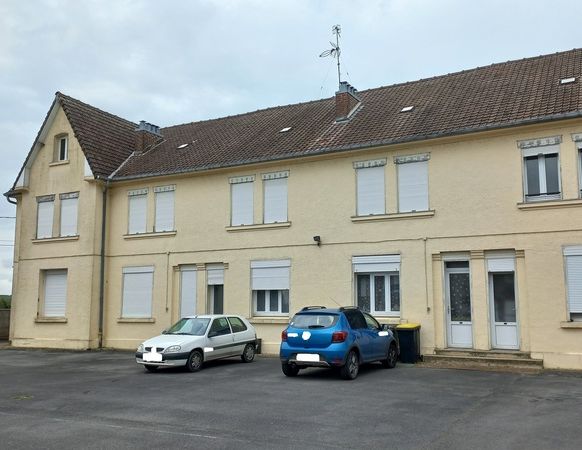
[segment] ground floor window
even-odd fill
[[[289,295],[290,275],[290,260],[267,260],[263,261],[251,261],[251,284],[253,304],[253,313],[256,315],[288,315],[290,299]]]
[[[364,311],[379,315],[394,316],[399,316],[401,307],[400,290],[400,255],[375,255],[373,256],[358,256],[352,258],[353,271],[355,275],[354,279],[355,285],[355,304]]]
[[[222,314],[224,311],[224,264],[206,264],[207,273],[208,295],[208,311],[212,314]]]
[[[42,271],[44,285],[43,294],[43,300],[42,317],[65,317],[66,311],[67,285],[67,269],[61,270],[46,270]]]
[[[152,313],[154,266],[144,266],[142,267],[127,267],[123,269],[122,318],[152,318]]]
[[[569,320],[576,321],[582,321],[582,246],[571,246],[564,248],[565,267],[567,290],[567,303],[569,318]]]

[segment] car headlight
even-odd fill
[[[170,346],[163,352],[166,353],[170,353],[177,352],[181,350],[181,346],[179,345],[172,345],[174,346]]]
[[[143,344],[140,344],[137,349],[138,354],[139,353],[143,353],[144,349],[144,348]]]

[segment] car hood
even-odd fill
[[[143,345],[148,347],[152,346],[166,348],[172,345],[178,345],[183,346],[183,345],[192,343],[198,340],[202,342],[204,340],[204,336],[178,335],[164,334],[166,335],[160,335],[149,339],[143,342]]]

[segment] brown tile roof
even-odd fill
[[[132,157],[116,174],[116,179],[202,170],[210,168],[241,165],[252,162],[290,158],[312,154],[347,150],[354,148],[418,140],[555,119],[582,115],[582,48],[570,51],[496,64],[441,76],[358,92],[362,100],[360,110],[346,123],[335,123],[334,98],[293,105],[276,107],[239,115],[163,128],[161,132],[165,140],[161,145],[142,155]],[[561,85],[559,79],[577,76],[575,83]],[[415,106],[411,112],[401,113],[401,109],[407,106]],[[292,127],[289,132],[279,133],[285,127]],[[190,143],[186,148],[178,149],[180,144]]]

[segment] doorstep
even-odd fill
[[[488,351],[467,349],[468,350],[452,349],[436,349],[433,355],[424,354],[424,361],[421,365],[425,367],[447,368],[475,370],[505,371],[535,373],[540,372],[543,368],[543,360],[539,359],[533,359],[528,352],[501,350],[492,350]]]

